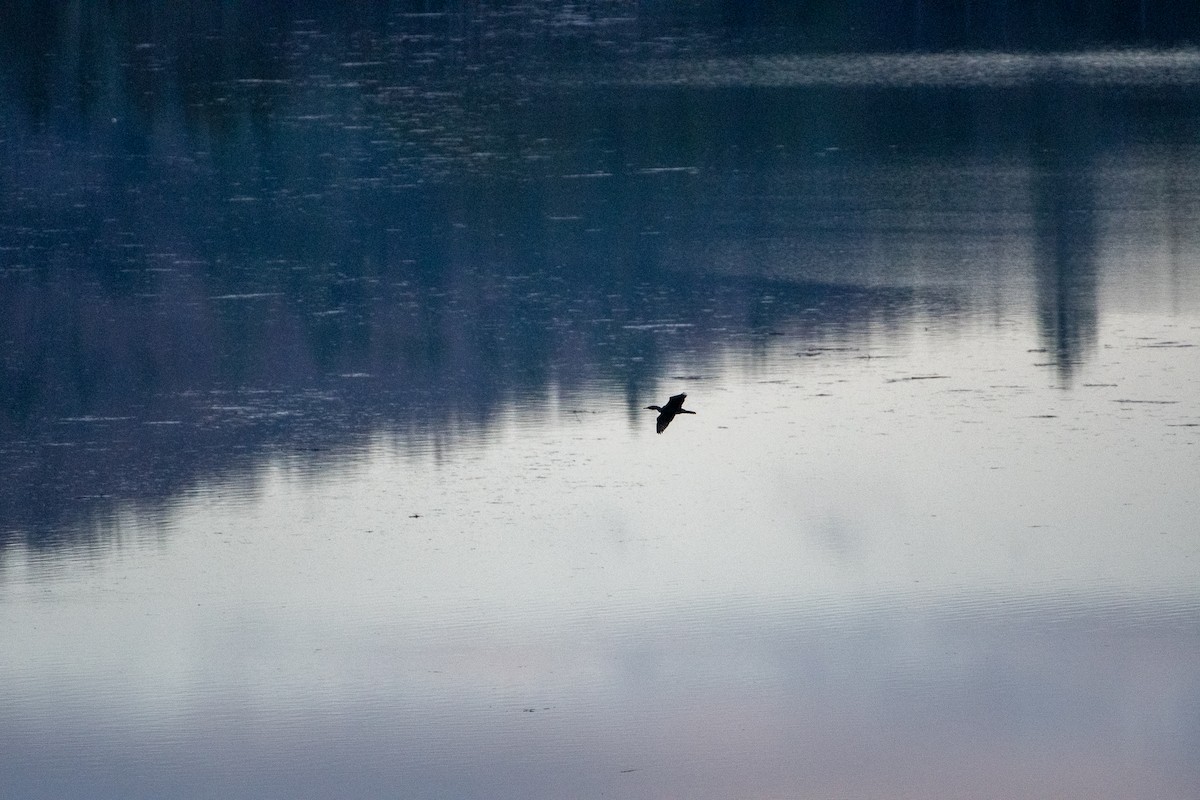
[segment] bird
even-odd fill
[[[696,412],[684,409],[683,403],[687,395],[684,392],[676,395],[671,396],[665,406],[652,405],[645,407],[649,410],[654,410],[659,412],[656,422],[656,432],[660,434],[665,430],[677,414],[695,414]]]

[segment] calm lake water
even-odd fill
[[[683,797],[1196,798],[1200,781],[1200,51],[1174,48],[1019,52],[810,54],[773,39],[678,27],[621,4],[531,5],[460,14],[384,14],[365,20],[236,17],[169,29],[110,10],[64,14],[57,26],[6,39],[0,94],[0,795],[26,798],[514,798]],[[693,411],[657,436],[649,406],[681,391]]]

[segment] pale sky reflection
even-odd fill
[[[1194,685],[1195,629],[1156,609],[1115,606],[1068,614],[1051,603],[1011,613],[997,609],[946,614],[898,607],[811,617],[802,606],[769,609],[747,604],[575,617],[568,629],[544,617],[520,624],[407,627],[385,619],[347,636],[336,619],[311,620],[309,631],[278,631],[261,641],[227,627],[203,651],[230,653],[188,676],[192,695],[173,687],[153,695],[185,699],[176,710],[129,715],[140,674],[95,685],[95,699],[10,710],[11,758],[47,780],[31,796],[50,796],[65,778],[45,766],[72,762],[65,753],[29,745],[46,739],[97,759],[85,765],[91,791],[120,789],[146,760],[153,778],[247,795],[263,784],[296,797],[318,796],[339,775],[363,795],[404,784],[410,796],[541,797],[612,792],[639,797],[692,796],[888,796],[1012,797],[1053,790],[1056,796],[1183,797],[1198,776],[1186,747],[1199,702]],[[264,645],[277,654],[269,664],[254,663]],[[1139,652],[1154,650],[1151,674]]]

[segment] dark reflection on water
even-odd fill
[[[1067,82],[997,87],[918,85],[940,69],[912,62],[918,86],[883,87],[886,72],[868,63],[852,87],[756,85],[761,69],[740,86],[638,84],[638,58],[727,56],[737,48],[686,26],[671,34],[615,8],[580,17],[538,6],[482,15],[351,15],[334,23],[273,12],[259,19],[234,4],[233,16],[162,29],[131,11],[50,16],[27,40],[5,40],[16,57],[3,84],[6,190],[2,221],[5,378],[2,385],[5,536],[49,544],[90,511],[129,501],[153,505],[199,480],[249,469],[273,449],[346,447],[379,428],[432,437],[484,429],[500,405],[594,383],[638,409],[657,391],[663,363],[685,357],[700,364],[756,338],[785,333],[803,346],[856,339],[877,326],[900,331],[929,313],[949,321],[1022,309],[1020,288],[1033,273],[1041,343],[1064,385],[1095,346],[1103,213],[1115,202],[1154,209],[1178,207],[1180,198],[1111,197],[1091,177],[1102,162],[1136,174],[1130,148],[1146,149],[1153,170],[1175,172],[1195,162],[1196,102],[1188,83],[1134,92]],[[1108,73],[1116,82],[1141,63],[1116,54]],[[593,68],[620,81],[587,83]]]
[[[1091,173],[1096,169],[1092,131],[1080,129],[1089,115],[1073,113],[1082,105],[1096,102],[1093,97],[1062,96],[1057,92],[1049,92],[1045,117],[1039,120],[1034,139],[1034,176],[1033,180],[1038,324],[1050,362],[1054,363],[1063,382],[1069,384],[1073,370],[1096,345],[1098,309],[1097,304],[1099,229],[1096,219],[1099,202]]]

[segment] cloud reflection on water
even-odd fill
[[[518,629],[481,624],[417,631],[380,620],[373,630],[378,646],[364,653],[357,633],[342,656],[338,627],[267,632],[273,658],[260,661],[262,640],[252,644],[231,628],[204,645],[206,653],[226,653],[175,684],[151,691],[116,676],[91,676],[92,699],[8,709],[6,716],[5,784],[27,797],[123,796],[148,788],[192,797],[194,788],[236,796],[322,796],[333,787],[360,797],[404,787],[409,796],[554,797],[620,792],[623,796],[848,795],[1011,797],[1050,792],[1058,796],[1185,797],[1198,778],[1190,750],[1196,706],[1194,606],[1092,605],[1078,609],[1034,601],[1020,610],[927,612],[896,609],[823,615],[805,604],[669,610],[622,620],[619,609],[587,616],[585,638],[546,619]],[[178,698],[176,709],[162,706],[164,697]]]

